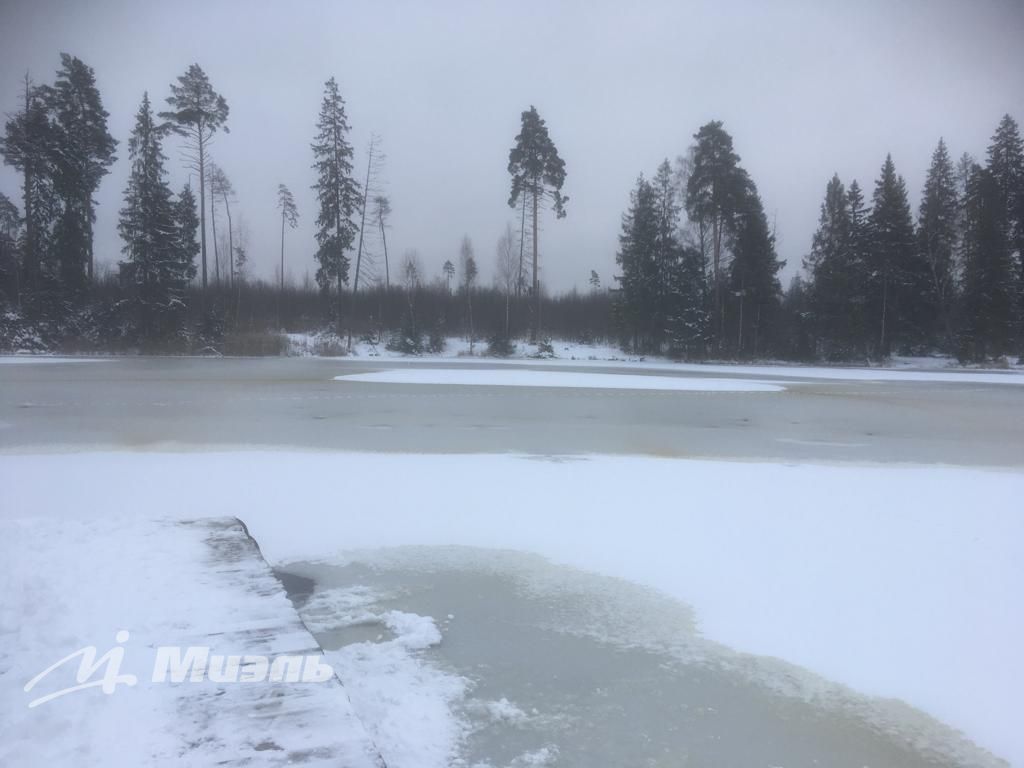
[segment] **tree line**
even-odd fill
[[[75,344],[163,351],[230,348],[226,336],[331,327],[350,349],[354,337],[373,338],[412,355],[434,349],[446,334],[460,333],[501,355],[516,337],[614,341],[631,352],[687,358],[880,359],[894,353],[945,353],[980,361],[1020,352],[1024,310],[1024,153],[1017,123],[1008,115],[999,123],[983,165],[965,153],[955,164],[941,139],[933,154],[916,218],[891,157],[886,158],[868,201],[858,182],[828,181],[819,222],[800,274],[783,290],[774,228],[758,191],[721,121],[700,127],[687,154],[638,178],[624,216],[611,286],[591,269],[588,292],[550,295],[540,278],[540,216],[548,208],[557,220],[567,215],[566,166],[536,108],[526,109],[508,155],[509,205],[516,217],[496,241],[493,286],[480,286],[476,251],[467,237],[434,279],[426,275],[414,250],[395,260],[386,247],[392,204],[374,185],[383,163],[378,138],[372,137],[365,167],[356,165],[345,101],[334,77],[326,81],[310,147],[316,200],[312,279],[300,286],[285,285],[287,235],[301,215],[286,183],[276,190],[281,236],[278,274],[273,284],[248,276],[249,238],[229,176],[213,157],[215,140],[229,131],[229,105],[196,63],[169,85],[162,111],[143,93],[126,149],[131,169],[118,219],[122,258],[110,275],[97,270],[93,249],[94,195],[118,152],[92,68],[64,53],[53,84],[36,85],[26,75],[21,102],[0,135],[0,155],[21,175],[22,206],[0,194],[0,341],[5,348]],[[171,190],[165,146],[173,136],[197,185]],[[383,247],[383,274],[369,243],[373,238]]]
[[[671,165],[666,159],[651,179],[639,177],[623,220],[617,259],[619,292],[614,308],[623,344],[638,353],[663,353],[685,358],[774,356],[786,358],[861,361],[885,358],[892,354],[950,353],[965,361],[983,361],[1020,353],[1024,320],[1024,148],[1017,123],[1007,114],[996,128],[983,165],[966,153],[954,164],[942,139],[933,152],[916,219],[911,211],[906,184],[889,155],[883,162],[869,202],[856,179],[846,186],[836,174],[827,184],[819,222],[802,270],[784,292],[777,275],[785,263],[776,257],[774,233],[753,180],[743,168],[721,121],[701,126],[687,155]]]

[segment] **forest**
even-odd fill
[[[159,97],[143,94],[129,137],[113,137],[93,69],[78,58],[64,53],[52,85],[24,79],[21,102],[8,115],[0,141],[2,158],[20,176],[20,200],[0,194],[0,350],[169,354],[284,354],[287,333],[326,331],[335,340],[324,353],[346,354],[356,338],[412,355],[440,352],[449,336],[465,336],[491,355],[509,355],[518,339],[615,343],[628,353],[690,360],[771,359],[858,362],[883,360],[892,355],[947,355],[971,363],[1017,360],[1024,351],[1024,148],[1018,124],[1008,113],[997,125],[982,159],[965,152],[957,157],[937,138],[917,212],[910,205],[906,183],[888,156],[872,180],[824,178],[819,223],[795,276],[783,287],[773,222],[722,121],[699,126],[680,155],[637,179],[622,219],[614,275],[602,277],[592,269],[587,291],[551,292],[542,282],[541,221],[572,214],[564,187],[569,173],[544,120],[533,106],[521,112],[521,131],[495,153],[508,152],[509,208],[517,222],[496,238],[491,284],[481,280],[481,255],[467,236],[438,275],[427,274],[415,251],[388,255],[391,201],[373,189],[374,149],[362,161],[352,147],[345,100],[334,77],[326,80],[309,147],[309,179],[317,199],[315,242],[288,242],[300,214],[288,186],[277,187],[277,209],[260,212],[281,220],[280,264],[272,280],[249,274],[250,236],[231,206],[236,192],[211,151],[213,137],[229,132],[230,106],[198,64],[192,64]],[[95,194],[121,151],[131,164],[117,226],[123,249],[114,268],[98,262],[94,252]],[[172,145],[198,183],[172,190],[167,166]],[[286,263],[309,265],[315,275],[299,282],[286,279]],[[381,258],[371,258],[363,237],[371,235],[384,246]]]

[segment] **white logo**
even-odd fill
[[[97,650],[95,646],[88,646],[72,653],[47,668],[23,686],[26,693],[30,691],[49,674],[77,657],[82,657],[76,674],[77,685],[53,692],[33,700],[27,705],[32,708],[67,694],[93,687],[100,687],[105,694],[113,694],[118,684],[133,686],[138,682],[136,676],[131,674],[120,675],[120,666],[124,657],[124,647],[120,645],[128,641],[129,633],[125,630],[119,630],[114,638],[119,645],[109,650],[97,662],[96,657]],[[97,680],[89,680],[105,663],[106,667],[101,678]]]
[[[209,647],[191,646],[184,649],[178,646],[161,646],[156,649],[151,678],[152,683],[202,682],[205,678],[214,683],[305,682],[325,682],[334,676],[333,670],[319,654],[266,656],[212,654]],[[129,631],[121,630],[114,635],[117,644],[98,659],[96,646],[84,647],[59,660],[30,680],[23,688],[27,694],[50,674],[76,658],[80,659],[75,678],[77,684],[38,697],[29,702],[28,707],[32,708],[71,693],[98,686],[105,695],[113,694],[119,685],[134,687],[139,679],[133,674],[122,674],[120,670],[125,654],[124,644],[129,638]],[[102,669],[101,677],[93,678]]]

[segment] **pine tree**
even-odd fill
[[[941,138],[933,154],[923,190],[918,220],[918,249],[928,269],[928,299],[924,307],[934,316],[921,318],[922,322],[931,321],[930,326],[922,329],[933,340],[941,339],[946,350],[951,352],[953,344],[952,311],[955,298],[955,271],[954,256],[958,247],[958,229],[960,205],[957,192],[956,174],[944,142]]]
[[[0,309],[19,306],[19,255],[18,242],[22,221],[18,208],[6,195],[0,192]]]
[[[922,288],[919,274],[910,268],[916,254],[915,234],[904,179],[896,174],[892,156],[888,154],[875,188],[869,227],[870,246],[868,251],[869,283],[869,303],[872,313],[877,345],[876,351],[879,356],[887,356],[900,336],[903,317],[917,319],[916,302]]]
[[[533,334],[535,339],[540,339],[541,307],[541,298],[538,267],[538,224],[539,208],[544,199],[549,199],[557,218],[564,218],[567,198],[560,193],[566,177],[565,165],[549,135],[545,121],[541,119],[535,107],[521,113],[521,129],[509,154],[508,171],[512,178],[509,206],[514,208],[522,195],[528,196],[532,209],[533,257],[533,291],[535,303]]]
[[[960,341],[960,357],[979,361],[1008,353],[1014,345],[1017,326],[1015,318],[1019,297],[1005,221],[1005,200],[1000,182],[992,171],[976,166],[968,184],[964,203],[966,227],[963,240],[964,277],[963,284],[964,325]]]
[[[455,273],[455,267],[451,260],[445,260],[442,270],[445,279],[446,289],[449,294],[451,293],[451,283]]]
[[[292,194],[286,185],[278,184],[278,207],[281,212],[281,246],[279,276],[278,311],[278,325],[281,326],[281,302],[284,291],[285,259],[285,233],[286,225],[293,229],[298,225],[298,211]]]
[[[478,270],[471,241],[468,236],[464,236],[460,245],[460,267],[462,283],[462,287],[465,293],[467,303],[468,333],[470,344],[470,354],[473,353],[475,338],[475,330],[473,312],[472,293],[478,274]]]
[[[43,89],[43,99],[51,116],[50,164],[55,192],[59,198],[61,210],[55,228],[55,248],[58,254],[62,287],[72,295],[81,292],[92,279],[94,270],[93,233],[95,214],[93,197],[101,180],[115,160],[116,141],[107,130],[107,113],[103,106],[93,70],[76,57],[61,53],[61,65],[54,86]]]
[[[316,255],[318,266],[316,280],[322,291],[328,295],[332,283],[337,283],[338,299],[337,319],[340,334],[342,319],[343,286],[348,283],[349,261],[347,253],[352,247],[357,231],[352,217],[358,208],[359,196],[358,186],[353,177],[353,150],[348,138],[349,128],[344,103],[334,77],[325,82],[324,96],[317,123],[317,134],[312,145],[317,181],[312,187],[317,193],[319,212],[316,220],[318,249]]]
[[[229,132],[226,122],[229,114],[229,108],[225,99],[213,89],[208,77],[198,64],[192,64],[183,75],[179,76],[176,84],[170,84],[171,94],[166,100],[171,109],[160,113],[160,117],[169,121],[176,132],[187,138],[187,158],[189,166],[198,172],[200,197],[200,242],[202,286],[204,295],[207,287],[206,204],[206,175],[209,146],[218,130]]]
[[[711,252],[704,255],[705,260],[710,262],[713,305],[713,313],[716,319],[716,338],[719,348],[724,340],[725,317],[724,285],[726,276],[723,246],[727,235],[734,234],[735,222],[734,217],[746,193],[747,175],[739,165],[739,156],[734,152],[732,137],[724,130],[722,121],[712,121],[701,127],[694,136],[690,174],[687,183],[686,211],[701,232],[701,242],[709,244]]]
[[[223,204],[227,221],[227,243],[225,271],[229,284],[232,280],[235,272],[235,265],[234,230],[231,213],[231,200],[235,193],[234,187],[226,173],[220,165],[209,161],[207,174],[210,196],[211,225],[213,237],[215,267],[214,272],[215,283],[221,283],[220,258],[216,222],[216,213],[219,202]]]
[[[147,93],[136,116],[136,123],[129,141],[130,176],[125,192],[125,204],[120,213],[119,231],[125,244],[122,250],[126,258],[120,265],[122,280],[128,290],[131,319],[139,338],[145,342],[161,341],[181,329],[185,313],[184,295],[188,280],[194,273],[194,247],[188,243],[191,213],[179,219],[178,215],[187,205],[189,194],[176,206],[166,179],[162,146],[165,128],[155,123]]]
[[[32,316],[47,312],[48,306],[42,294],[58,280],[58,270],[53,263],[53,232],[59,209],[59,201],[53,185],[52,160],[53,129],[49,117],[47,106],[42,96],[44,92],[26,76],[24,83],[23,108],[8,119],[0,146],[6,164],[11,165],[22,174],[23,229],[20,247],[22,258],[20,284],[23,308]]]

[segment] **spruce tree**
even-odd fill
[[[521,112],[521,129],[509,154],[508,171],[512,178],[511,192],[508,203],[513,209],[522,195],[527,198],[532,209],[532,220],[533,292],[535,305],[533,321],[533,335],[535,339],[540,339],[541,307],[541,297],[539,277],[538,227],[539,209],[544,200],[549,200],[557,218],[565,218],[565,203],[569,199],[561,194],[566,175],[565,165],[550,137],[545,121],[541,119],[535,107],[531,106],[529,110]]]
[[[960,342],[960,354],[962,358],[979,361],[1009,353],[1014,346],[1017,328],[1016,315],[1019,296],[1005,220],[1006,210],[1003,189],[993,171],[976,166],[968,184],[964,205],[966,226],[963,241],[963,297],[964,319]]]
[[[915,234],[904,179],[896,174],[891,155],[887,155],[874,191],[869,233],[870,245],[868,252],[869,284],[869,301],[876,338],[876,354],[881,357],[888,356],[900,335],[903,316],[916,320],[917,310],[915,303],[922,288],[920,283],[921,277],[911,266],[916,254]]]
[[[668,350],[673,357],[688,359],[701,358],[706,354],[709,337],[709,319],[706,307],[707,299],[704,273],[703,256],[699,249],[679,243],[676,255],[669,268],[667,279],[667,289],[669,301],[667,315],[665,320]]]
[[[998,190],[1002,212],[1002,224],[1007,245],[1018,265],[1019,291],[1024,295],[1024,144],[1016,121],[1008,114],[1001,119],[988,150],[988,169]],[[1019,309],[1024,317],[1024,308]]]
[[[851,268],[853,259],[851,231],[850,199],[839,177],[836,173],[826,187],[825,197],[820,210],[819,225],[813,237],[811,251],[803,262],[810,279],[810,287],[798,286],[801,291],[807,290],[806,305],[815,322],[814,326],[819,342],[817,351],[828,359],[844,359],[852,355],[852,348],[855,343],[849,328],[849,299],[856,287],[853,283],[855,277]]]
[[[667,159],[660,164],[651,183],[656,196],[657,218],[657,234],[652,271],[653,283],[650,288],[652,303],[650,307],[652,329],[650,339],[653,348],[660,349],[668,326],[668,317],[672,310],[673,297],[671,291],[675,268],[681,255],[679,238],[680,196],[670,164]]]
[[[103,106],[93,70],[76,57],[61,53],[62,64],[54,85],[43,90],[43,98],[51,116],[50,164],[55,192],[60,200],[60,213],[55,226],[54,245],[58,255],[62,288],[71,295],[80,293],[92,279],[94,270],[93,227],[95,220],[95,203],[93,197],[101,180],[115,160],[116,141],[107,130],[107,113]]]
[[[226,122],[229,114],[229,108],[225,99],[213,89],[208,77],[201,67],[194,63],[170,86],[171,94],[166,100],[171,110],[159,113],[161,118],[169,120],[175,131],[187,139],[187,159],[189,166],[198,172],[200,197],[200,244],[202,286],[204,295],[207,287],[206,207],[206,175],[209,146],[218,130],[229,132]]]
[[[147,93],[138,112],[129,143],[130,174],[125,193],[125,204],[120,213],[119,231],[125,243],[122,250],[126,258],[120,263],[122,279],[129,292],[130,315],[139,340],[147,343],[165,339],[181,329],[185,314],[184,292],[193,271],[191,250],[187,243],[189,224],[186,218],[179,220],[177,208],[166,180],[162,142],[166,128],[155,123]]]
[[[630,350],[635,353],[643,354],[657,351],[656,340],[659,330],[653,310],[656,304],[659,277],[658,262],[660,220],[657,194],[653,186],[641,174],[630,197],[630,208],[623,216],[619,250],[615,259],[622,272],[615,277],[621,288],[615,304],[616,321]]]
[[[199,221],[197,202],[190,185],[184,185],[174,204],[174,218],[176,230],[176,240],[179,253],[179,258],[183,263],[186,278],[190,281],[196,276],[197,271],[196,258],[200,253],[200,245],[198,237]]]
[[[954,257],[958,247],[960,202],[957,191],[956,174],[944,142],[941,138],[933,154],[923,190],[918,220],[918,249],[928,269],[928,299],[926,307],[933,317],[923,317],[922,321],[932,320],[930,327],[923,329],[935,341],[941,341],[946,351],[953,351],[952,311],[955,298],[955,270]]]
[[[316,192],[319,205],[316,238],[318,248],[315,257],[318,263],[316,280],[324,294],[328,296],[332,282],[337,284],[337,313],[338,331],[341,332],[343,287],[348,282],[349,260],[347,253],[352,247],[357,231],[352,215],[358,210],[359,194],[358,185],[353,176],[353,150],[348,138],[349,126],[344,103],[334,77],[325,82],[324,95],[317,123],[317,134],[312,145],[317,181],[312,187]]]
[[[871,249],[870,210],[864,205],[864,196],[858,181],[854,178],[847,193],[849,221],[849,258],[844,281],[849,288],[846,292],[848,307],[848,337],[861,354],[868,356],[876,338],[871,332],[870,312],[871,298]]]
[[[735,343],[736,353],[741,356],[752,354],[757,357],[769,342],[781,295],[781,288],[777,275],[785,262],[778,259],[775,250],[775,239],[769,227],[766,215],[755,185],[749,179],[745,185],[746,192],[739,204],[735,217],[735,233],[732,244],[733,256],[729,276],[729,291],[734,300],[733,324],[736,330]]]

